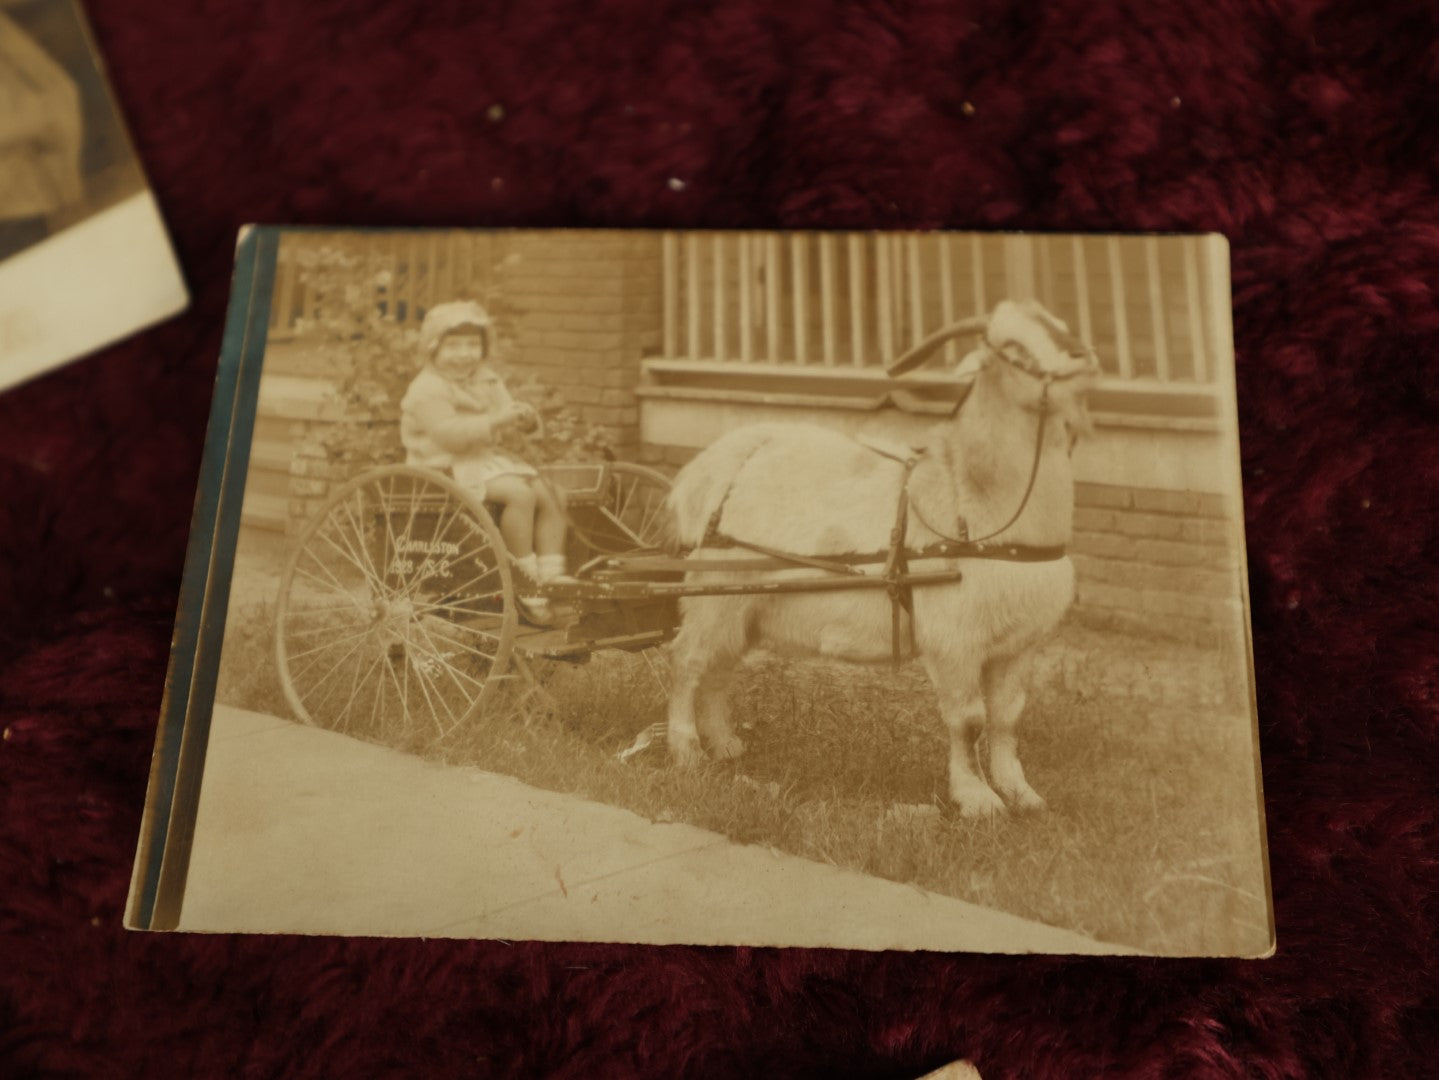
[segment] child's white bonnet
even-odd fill
[[[432,357],[442,338],[447,334],[466,327],[476,328],[484,334],[487,353],[491,320],[485,308],[475,301],[460,300],[438,304],[427,311],[420,328],[420,352],[425,361]]]

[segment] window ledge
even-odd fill
[[[893,380],[882,369],[693,361],[649,360],[644,362],[645,383],[635,390],[641,400],[706,402],[847,411],[876,411],[888,407],[919,415],[944,416],[966,397],[970,383],[940,373],[909,375]],[[1222,400],[1218,386],[1107,376],[1100,379],[1088,398],[1091,412],[1099,426],[1182,431],[1212,432],[1222,429]]]

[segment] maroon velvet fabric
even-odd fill
[[[1436,625],[1436,358],[1439,354],[1439,12],[1426,2],[920,2],[687,4],[660,0],[473,2],[95,0],[90,13],[196,298],[192,311],[167,325],[0,397],[0,1071],[5,1076],[788,1075],[902,1077],[969,1055],[987,1077],[1422,1076],[1436,1069]],[[238,226],[248,221],[399,224],[1218,230],[1231,237],[1258,697],[1280,953],[1268,962],[1090,960],[764,950],[142,935],[121,928]]]

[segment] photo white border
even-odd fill
[[[154,197],[146,190],[0,263],[0,391],[23,382],[71,360],[85,356],[183,310],[188,305],[188,294]]]

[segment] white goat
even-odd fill
[[[899,375],[959,333],[984,331],[977,376],[956,417],[931,431],[909,479],[908,549],[917,550],[966,524],[971,538],[1033,548],[1065,545],[1072,535],[1073,483],[1069,454],[1074,432],[1088,429],[1083,397],[1097,369],[1092,352],[1037,303],[1003,301],[988,319],[971,320],[932,337],[890,368]],[[963,816],[990,815],[1006,807],[1041,809],[1045,803],[1026,780],[1015,749],[1033,649],[1056,626],[1073,600],[1074,571],[1067,556],[1029,562],[976,558],[914,560],[911,571],[960,568],[963,581],[913,588],[913,618],[904,617],[903,654],[920,656],[935,688],[950,737],[949,792]],[[716,534],[806,556],[883,552],[888,547],[905,470],[903,463],[818,425],[776,423],[744,427],[722,436],[680,471],[669,497],[677,539],[699,558],[743,555],[715,539]],[[730,722],[726,691],[737,663],[753,647],[872,663],[891,657],[891,601],[882,587],[830,592],[688,597],[681,602],[682,626],[672,646],[675,676],[668,717],[668,745],[678,762],[689,765],[704,757],[700,736],[715,757],[733,758],[744,750]],[[691,582],[743,582],[817,576],[817,570],[716,571],[688,575]],[[987,732],[989,787],[980,769],[974,743]]]

